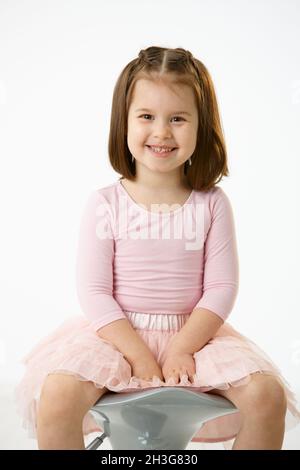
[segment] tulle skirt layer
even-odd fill
[[[207,392],[215,389],[226,390],[230,387],[237,387],[249,383],[254,372],[275,375],[285,389],[287,399],[286,431],[300,423],[300,413],[295,396],[280,371],[267,354],[248,338],[237,331],[226,321],[214,337],[199,351],[194,354],[196,373],[191,383],[186,375],[181,376],[177,385],[172,378],[163,382],[156,376],[149,382],[131,375],[131,367],[123,355],[114,345],[98,336],[86,318],[80,315],[69,318],[49,335],[41,340],[22,360],[26,369],[23,377],[15,390],[15,401],[18,413],[22,416],[22,424],[31,438],[36,438],[36,424],[39,399],[43,382],[49,373],[58,373],[72,375],[81,381],[92,381],[97,388],[105,387],[111,391],[121,393],[156,387],[172,386],[187,387],[196,391]],[[150,349],[161,367],[165,359],[165,352],[170,340],[181,328],[188,319],[190,314],[152,314],[124,311],[128,319]],[[240,412],[217,418],[205,423],[193,437],[193,442],[223,442],[233,439],[237,434],[241,425]],[[93,432],[102,430],[93,419],[91,413],[86,413],[83,422],[83,434],[87,435]],[[225,443],[223,448],[229,448]]]

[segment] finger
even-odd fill
[[[187,377],[190,382],[192,382],[193,376],[193,375],[190,371],[186,370],[185,371],[181,371],[180,374],[180,378],[183,378],[184,376]]]
[[[179,377],[179,372],[175,372],[177,371],[174,369],[172,369],[172,372],[168,375],[168,379],[173,379],[176,385],[178,383]]]
[[[187,377],[189,379],[190,378],[190,374],[186,371],[183,372],[182,371],[180,375],[183,379],[183,377]]]
[[[178,384],[179,377],[178,374],[171,374],[173,375],[169,375],[167,380],[170,379],[172,380],[173,379],[175,384]]]
[[[187,373],[189,374],[189,379],[192,384],[194,381],[194,377],[196,372],[195,370],[191,370]]]

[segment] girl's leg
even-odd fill
[[[284,388],[275,376],[268,375],[260,373],[254,373],[250,382],[243,386],[231,387],[227,390],[212,389],[208,393],[220,395],[228,399],[238,408],[241,413],[242,419],[242,424],[239,432],[234,442],[232,450],[280,450],[284,439],[285,423],[285,418],[287,407],[287,402]]]
[[[39,402],[37,420],[37,428],[38,446],[39,450],[52,450],[56,449],[73,450],[85,449],[82,428],[82,424],[84,416],[103,394],[107,392],[106,388],[97,389],[91,381],[81,381],[69,374],[48,374],[43,385]]]

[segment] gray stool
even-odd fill
[[[127,393],[107,393],[91,408],[90,412],[97,423],[104,432],[87,446],[86,450],[96,450],[107,436],[114,450],[132,449],[139,450],[162,449],[182,450],[186,448],[192,438],[205,422],[217,417],[237,412],[238,410],[230,401],[218,395],[196,392],[184,387],[162,387]]]

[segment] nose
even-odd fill
[[[157,119],[155,126],[154,133],[153,131],[153,136],[160,140],[166,139],[171,137],[172,134],[170,129],[169,124],[164,121],[158,121]]]

